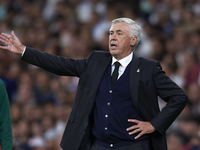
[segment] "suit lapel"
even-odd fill
[[[97,70],[95,72],[94,77],[96,78],[92,78],[96,81],[94,81],[96,86],[92,89],[96,90],[94,91],[95,95],[96,95],[99,85],[104,74],[109,64],[110,66],[111,62],[111,58],[112,58],[109,52],[107,56],[107,57],[102,59],[102,61],[99,61],[97,66]]]
[[[130,78],[130,92],[132,101],[134,106],[138,113],[140,113],[138,105],[138,97],[139,83],[142,71],[142,67],[141,67],[139,58],[138,57],[134,55],[132,60],[131,63]]]

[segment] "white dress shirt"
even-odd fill
[[[26,47],[25,47],[21,55],[21,58],[24,54],[26,49]]]
[[[111,74],[111,76],[113,72],[115,68],[115,67],[114,63],[117,62],[117,61],[121,64],[119,68],[119,71],[118,80],[124,72],[126,68],[131,61],[133,56],[133,52],[124,58],[120,60],[119,61],[117,59],[116,60],[114,56],[112,56],[112,63]]]

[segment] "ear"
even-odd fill
[[[130,45],[133,46],[135,45],[137,41],[137,37],[135,36],[131,38]]]

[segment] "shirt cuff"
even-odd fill
[[[24,53],[25,53],[26,47],[25,47],[22,53],[21,57],[23,57]]]

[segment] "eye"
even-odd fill
[[[122,35],[122,33],[120,32],[118,32],[118,35]]]
[[[110,35],[113,35],[113,32],[110,32]]]

